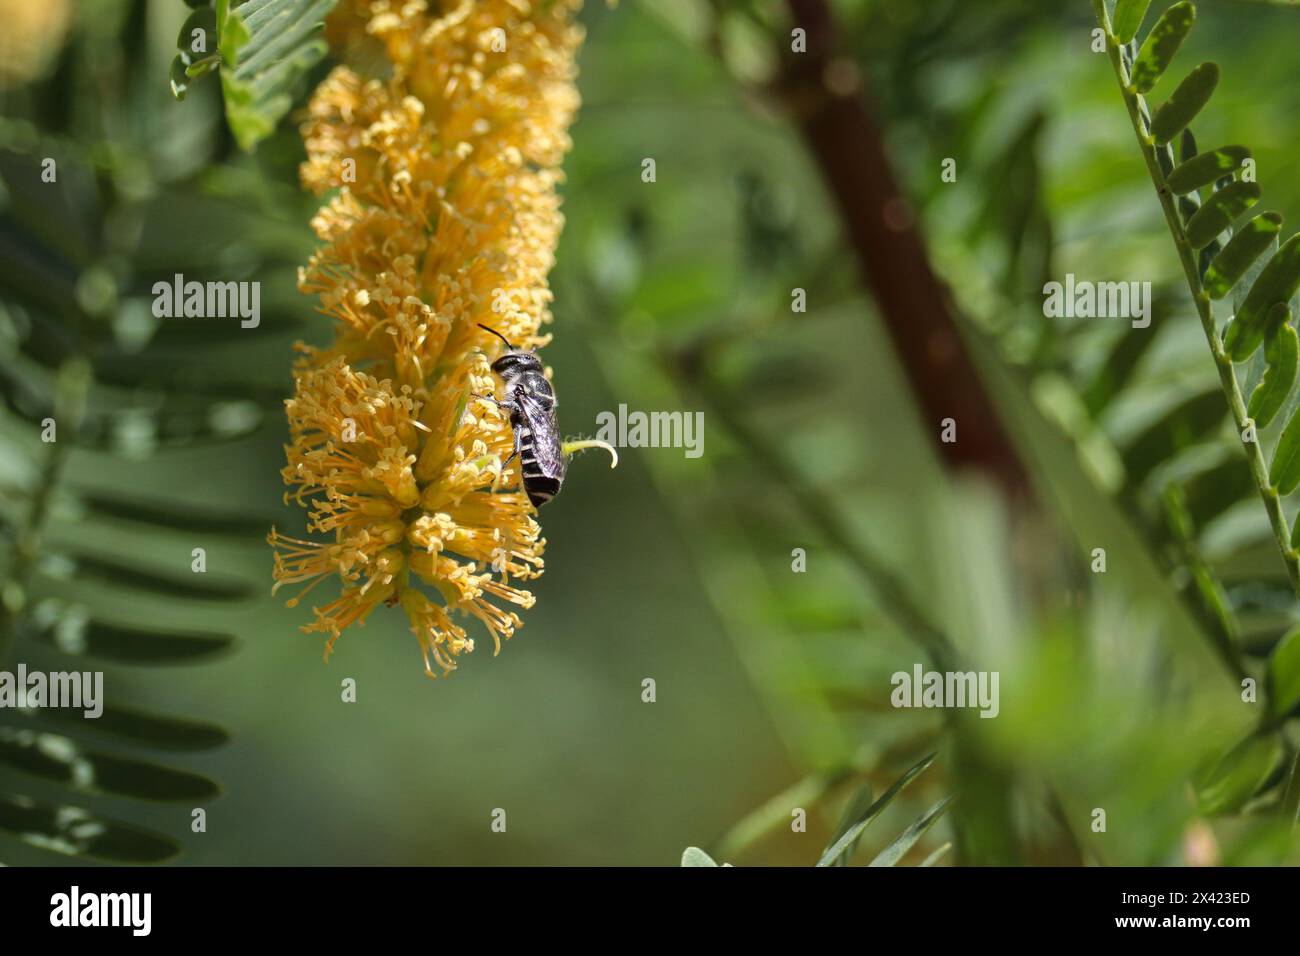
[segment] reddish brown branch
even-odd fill
[[[897,356],[912,389],[940,456],[952,469],[975,469],[991,477],[1012,499],[1029,496],[1028,477],[986,391],[957,328],[953,304],[946,289],[933,272],[910,204],[900,191],[877,126],[868,109],[869,95],[865,79],[852,61],[835,56],[834,23],[824,0],[788,0],[794,26],[806,30],[807,52],[791,52],[789,35],[780,40],[784,63],[777,88],[790,107],[841,215],[864,281],[875,300]],[[957,422],[957,441],[942,443],[940,422],[947,417]]]

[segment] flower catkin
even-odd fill
[[[325,633],[327,659],[340,633],[382,604],[401,606],[423,651],[426,674],[454,669],[457,656],[475,646],[462,621],[478,618],[499,649],[535,598],[516,584],[542,574],[544,539],[520,481],[509,420],[488,397],[497,389],[488,364],[502,344],[478,324],[493,326],[519,348],[547,344],[540,328],[551,320],[548,276],[562,224],[557,189],[577,101],[575,55],[583,35],[573,19],[581,0],[390,1],[342,3],[329,24],[330,40],[348,65],[336,67],[313,94],[303,132],[307,155],[300,174],[308,189],[331,196],[311,223],[323,244],[299,274],[299,289],[318,296],[322,312],[334,320],[335,340],[326,347],[298,346],[294,397],[286,402],[291,441],[283,474],[291,498],[308,508],[308,529],[326,540],[302,540],[271,532],[277,586],[306,583],[290,605],[323,580],[338,577],[343,589],[303,630]]]

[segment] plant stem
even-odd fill
[[[1233,417],[1238,435],[1243,435],[1248,427],[1253,428],[1234,370],[1231,358],[1225,351],[1217,329],[1209,296],[1203,288],[1196,260],[1196,253],[1188,241],[1170,189],[1156,157],[1154,139],[1143,129],[1140,111],[1142,96],[1130,84],[1120,54],[1121,44],[1112,31],[1104,0],[1092,0],[1096,15],[1106,34],[1109,56],[1138,141],[1180,259],[1220,381],[1221,387]],[[1243,442],[1246,457],[1264,506],[1294,592],[1300,597],[1300,553],[1290,546],[1290,536],[1278,491],[1270,482],[1262,448],[1256,435],[1256,440]]]

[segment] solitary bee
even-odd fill
[[[507,467],[516,456],[521,459],[523,487],[535,508],[547,503],[560,491],[566,472],[565,454],[558,430],[555,411],[557,403],[553,387],[545,376],[542,363],[533,351],[515,348],[500,332],[480,323],[479,327],[502,339],[508,350],[491,364],[491,370],[501,378],[505,385],[506,399],[495,403],[509,412],[514,438],[514,451],[506,463]]]

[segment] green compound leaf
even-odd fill
[[[1284,303],[1279,303],[1271,310],[1268,318],[1265,351],[1267,366],[1264,376],[1252,393],[1249,401],[1248,414],[1255,422],[1258,428],[1266,427],[1281,408],[1296,378],[1298,353],[1300,349],[1300,343],[1295,330],[1290,324],[1292,312]]]
[[[1167,9],[1149,33],[1139,52],[1131,73],[1131,83],[1138,92],[1145,93],[1154,87],[1169,66],[1195,20],[1196,12],[1192,4],[1184,0]]]
[[[1115,34],[1122,44],[1130,43],[1136,35],[1145,16],[1151,0],[1121,0],[1116,4],[1113,27]]]
[[[1259,201],[1260,187],[1254,182],[1234,181],[1211,195],[1186,224],[1186,234],[1188,241],[1194,249],[1200,249],[1208,245],[1243,213]]]
[[[1262,270],[1247,295],[1225,337],[1225,345],[1229,350],[1234,361],[1241,362],[1250,357],[1263,341],[1268,311],[1277,303],[1289,303],[1300,288],[1300,233],[1286,241]]]
[[[1211,299],[1219,300],[1227,295],[1261,254],[1270,246],[1280,231],[1282,217],[1276,212],[1266,212],[1254,218],[1237,232],[1222,251],[1213,259],[1206,273],[1203,287]]]
[[[217,0],[216,14],[223,92],[228,123],[240,147],[248,151],[272,132],[292,105],[292,90],[296,82],[325,55],[328,46],[319,35],[325,17],[333,7],[336,0],[247,0],[241,4],[231,0]]]
[[[1252,153],[1246,147],[1233,145],[1221,148],[1194,156],[1176,167],[1168,176],[1166,182],[1172,192],[1180,195],[1190,193],[1209,185],[1226,175],[1232,175]]]
[[[1152,135],[1158,145],[1165,145],[1191,122],[1212,96],[1220,77],[1219,67],[1214,63],[1208,62],[1200,65],[1185,78],[1172,95],[1156,112],[1151,128]]]

